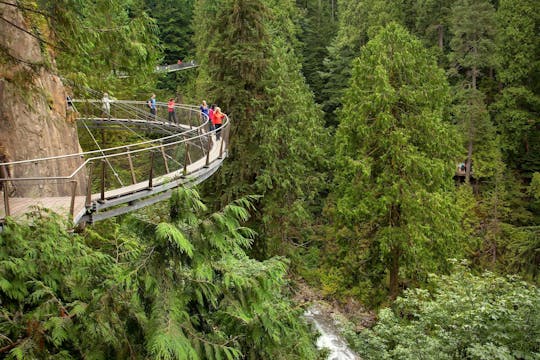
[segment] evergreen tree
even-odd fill
[[[483,94],[478,91],[478,80],[482,70],[496,65],[494,36],[495,32],[495,12],[493,6],[486,0],[477,1],[465,0],[458,0],[453,4],[450,22],[452,37],[450,44],[452,51],[449,57],[454,66],[454,71],[465,76],[465,83],[459,85],[458,96],[463,96],[458,101],[457,120],[462,126],[467,148],[466,169],[466,181],[469,182],[473,160],[474,145],[480,143],[487,148],[486,153],[492,155],[499,149],[491,145],[495,140],[493,127],[485,106]],[[492,156],[484,158],[479,154],[474,154],[474,160],[475,172],[482,172],[485,164],[490,164]],[[483,135],[483,139],[478,138]]]
[[[459,255],[458,211],[454,205],[451,180],[454,164],[456,134],[441,119],[449,97],[448,89],[443,72],[439,69],[418,40],[411,37],[403,27],[392,23],[365,46],[359,59],[355,61],[350,87],[346,92],[335,144],[337,151],[336,159],[335,202],[338,225],[346,228],[350,243],[358,243],[354,247],[360,262],[357,267],[360,274],[351,275],[367,284],[373,294],[388,274],[390,296],[396,296],[401,285],[425,280],[426,272],[447,269],[447,257]]]
[[[535,9],[535,2],[528,0],[511,1],[501,0],[497,12],[497,21],[500,29],[497,38],[497,55],[500,60],[500,64],[497,68],[497,76],[503,87],[491,109],[494,116],[494,121],[502,137],[501,146],[509,166],[525,171],[528,178],[533,172],[540,170],[540,161],[536,155],[540,149],[540,132],[539,128],[540,110],[540,44],[537,39],[537,30],[540,25],[540,14]]]
[[[31,225],[9,222],[0,235],[0,299],[2,303],[0,322],[0,356],[15,359],[42,358],[96,359],[292,359],[316,359],[316,353],[306,325],[300,320],[301,312],[294,309],[282,290],[285,284],[286,262],[279,257],[260,262],[246,257],[245,250],[250,247],[253,231],[240,225],[249,218],[250,199],[239,200],[214,213],[209,213],[194,190],[180,189],[171,196],[171,219],[157,224],[131,217],[121,225],[106,222],[97,229],[88,229],[83,236],[68,232],[58,218],[40,214],[33,217]]]
[[[193,35],[192,22],[193,16],[194,0],[181,0],[183,1],[171,0],[160,1],[152,0],[145,0],[148,8],[148,13],[156,20],[156,24],[159,30],[159,38],[163,53],[162,63],[167,64],[176,64],[179,59],[185,62],[195,60],[195,46],[193,42]],[[162,89],[168,90],[168,94],[181,94],[182,97],[192,95],[190,93],[192,85],[196,76],[195,71],[191,70],[164,74],[159,79],[158,87]]]
[[[324,60],[328,55],[328,45],[333,38],[337,29],[336,22],[335,5],[335,0],[330,1],[311,0],[307,1],[298,1],[298,6],[304,11],[301,20],[302,31],[299,35],[303,43],[301,54],[303,59],[302,64],[302,72],[306,78],[306,80],[314,94],[317,102],[321,103],[322,90],[325,85],[320,73],[324,70]]]
[[[109,91],[119,90],[128,88],[131,94],[138,88],[145,88],[153,85],[154,69],[159,56],[158,47],[157,29],[154,22],[144,10],[142,0],[123,0],[119,1],[101,0],[96,1],[78,0],[60,0],[58,1],[39,1],[39,10],[48,15],[46,18],[54,32],[54,37],[60,50],[57,57],[58,67],[61,73],[77,83],[87,85],[93,88]]]
[[[189,56],[194,56],[193,32],[191,24],[193,14],[194,0],[145,0],[147,4],[149,15],[156,19],[156,24],[159,30],[159,38],[163,48],[164,63],[169,64],[174,64],[179,59],[185,60]]]
[[[437,46],[442,53],[445,47],[448,43],[449,18],[453,1],[437,0],[412,0],[412,7],[414,11],[414,24],[415,34],[416,34],[425,41],[426,45],[430,47]]]
[[[322,125],[320,111],[315,107],[313,97],[304,81],[294,47],[289,40],[294,38],[296,29],[290,15],[295,11],[295,2],[286,0],[263,2],[250,0],[245,4],[236,0],[224,2],[218,13],[223,22],[217,28],[207,52],[208,72],[202,75],[202,81],[206,81],[207,96],[215,101],[231,116],[232,124],[229,158],[214,181],[209,184],[212,194],[216,188],[223,192],[223,198],[228,199],[247,194],[262,195],[257,205],[259,214],[253,221],[261,236],[254,247],[262,256],[285,252],[284,243],[303,239],[306,235],[304,230],[312,219],[308,207],[316,203],[324,175],[320,173],[324,148],[327,138]]]
[[[367,43],[369,39],[376,35],[378,31],[391,21],[403,23],[405,15],[402,0],[387,1],[379,0],[360,1],[354,0],[343,0],[339,3],[339,25],[336,36],[328,49],[329,55],[325,61],[325,71],[321,76],[325,85],[321,99],[325,113],[327,125],[337,126],[336,110],[340,108],[343,91],[348,85],[351,72],[352,60],[360,54],[361,47]]]

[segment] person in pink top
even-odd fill
[[[168,102],[168,121],[170,122],[174,122],[176,125],[178,122],[176,117],[175,108],[175,100],[174,98],[170,98]]]

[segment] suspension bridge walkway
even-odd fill
[[[208,117],[201,117],[198,107],[186,105],[175,105],[176,121],[168,121],[167,103],[157,102],[157,115],[150,114],[146,102],[111,100],[109,112],[104,112],[101,100],[72,100],[71,110],[79,129],[79,138],[95,145],[93,150],[72,154],[35,159],[0,163],[0,224],[6,221],[6,217],[20,218],[40,207],[47,208],[72,220],[74,224],[90,223],[136,210],[168,198],[176,186],[193,186],[200,183],[216,172],[227,155],[230,121],[226,116],[221,128],[210,130]],[[42,175],[49,169],[67,169],[66,164],[75,164],[69,171],[51,176]],[[116,145],[107,147],[108,142]]]
[[[168,73],[195,68],[199,66],[199,64],[193,60],[192,60],[188,62],[183,62],[179,64],[159,65],[155,67],[155,73]],[[128,78],[129,76],[126,72],[120,71],[116,71],[114,74],[120,78]]]
[[[188,62],[183,62],[178,64],[164,65],[156,66],[156,72],[174,72],[187,69],[194,68],[200,66],[193,60],[192,60]]]

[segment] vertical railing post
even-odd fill
[[[5,214],[6,217],[10,216],[9,192],[8,180],[4,180],[2,181],[3,187],[3,198],[4,202]],[[8,179],[8,175],[5,166],[0,166],[1,174],[2,178],[7,179]]]
[[[228,123],[224,134],[222,134],[221,139],[219,155],[219,159],[221,159],[223,156],[223,149],[225,138],[225,137],[227,134],[229,128],[229,124]]]
[[[208,140],[207,147],[206,162],[205,167],[208,167],[209,165],[210,160],[211,144],[212,144],[211,133],[207,133],[207,142]]]
[[[225,133],[225,139],[226,137],[225,141],[228,147],[229,142],[229,138],[230,130],[232,125],[231,124],[230,119],[229,119],[227,127]]]
[[[166,171],[167,175],[169,172],[169,168],[167,160],[167,158],[164,147],[162,141],[160,147],[161,153],[163,158]]]
[[[90,209],[92,198],[91,200],[92,192],[92,176],[94,164],[90,162],[88,169],[88,175],[87,184],[85,206]]]
[[[105,159],[101,159],[102,164],[101,179],[100,199],[101,203],[105,201],[105,184],[106,166],[105,162],[106,163]]]
[[[102,160],[102,167],[101,182],[100,201],[103,202],[105,201],[105,188],[106,168],[106,160],[104,157]],[[101,134],[102,142],[101,146],[105,148],[105,134],[104,129],[101,129]]]
[[[134,168],[130,151],[129,146],[126,146],[128,161],[130,169],[132,184],[136,184],[136,178],[134,170]]]
[[[154,155],[154,151],[151,151],[150,166],[149,176],[148,185],[148,189],[152,189],[153,187],[153,173]]]
[[[77,185],[77,181],[75,180],[71,180],[71,195],[70,210],[70,214],[73,220],[75,213],[74,215],[75,209],[75,201]]]
[[[202,138],[201,134],[202,136],[201,128],[199,127],[198,126],[197,131],[198,139],[201,146],[201,148],[203,151],[204,156],[206,156],[207,152],[206,153],[207,149],[206,146],[205,148]]]
[[[183,176],[186,176],[187,174],[187,169],[189,157],[189,142],[186,141],[185,159],[184,160]]]
[[[188,119],[190,129],[192,129],[192,111],[190,110],[188,110],[189,114]]]

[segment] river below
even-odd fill
[[[332,315],[328,308],[315,303],[310,306],[304,315],[309,322],[313,324],[320,334],[316,344],[319,349],[325,348],[329,350],[328,360],[360,360],[359,356],[354,353],[348,346],[346,342],[340,335],[339,328],[339,324]]]

